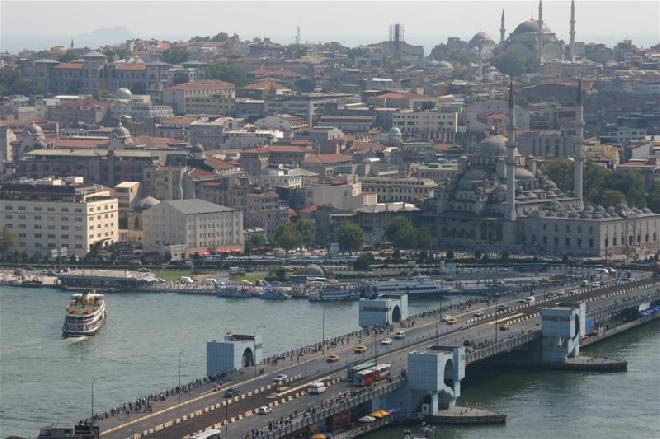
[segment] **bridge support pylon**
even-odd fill
[[[585,334],[585,322],[586,316],[584,303],[574,305],[549,308],[545,308],[541,309],[542,323],[541,352],[541,359],[543,363],[566,363],[569,358],[575,358],[579,356],[580,352],[580,340]]]

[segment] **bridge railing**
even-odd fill
[[[541,331],[536,330],[521,335],[505,339],[489,346],[466,353],[466,363],[474,362],[498,354],[502,352],[509,351],[533,340],[540,337]]]
[[[272,431],[266,432],[265,436],[258,436],[267,439],[277,439],[302,429],[308,426],[319,422],[329,417],[364,403],[372,400],[377,397],[398,389],[406,382],[407,378],[399,378],[389,382],[378,385],[371,389],[335,402],[324,407],[314,407],[313,413],[307,412],[287,424],[281,425],[277,428],[274,426]]]

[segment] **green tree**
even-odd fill
[[[295,224],[290,221],[286,221],[279,225],[274,232],[271,240],[275,245],[281,247],[287,252],[299,246],[301,241],[299,233]]]
[[[432,247],[434,242],[434,238],[432,234],[428,228],[422,228],[416,231],[416,250],[427,250]]]
[[[115,57],[120,60],[124,59],[128,59],[132,54],[128,49],[124,48],[117,48],[113,49],[107,49],[103,50],[103,54],[107,56],[111,60],[115,58]]]
[[[542,167],[542,172],[548,176],[553,181],[557,184],[558,188],[565,192],[571,192],[574,188],[574,170],[575,166],[573,161],[565,159],[567,160],[558,160],[550,162]]]
[[[263,247],[266,243],[266,237],[260,234],[252,234],[245,244],[246,250],[248,253],[257,248]]]
[[[162,54],[163,61],[170,64],[179,64],[188,61],[190,55],[187,49],[183,47],[178,47],[174,46],[165,50]]]
[[[43,94],[44,90],[38,82],[34,80],[30,80],[22,79],[19,71],[10,67],[0,68],[0,96],[20,95],[31,96],[37,94]]]
[[[16,244],[16,237],[14,233],[5,225],[0,233],[0,253],[4,254],[9,252]]]
[[[392,242],[395,247],[399,249],[404,249],[415,248],[417,241],[417,232],[408,218],[402,217],[398,217],[391,221],[389,225],[386,227],[385,236],[388,241]]]
[[[247,84],[248,80],[247,72],[243,66],[235,61],[231,60],[227,61],[217,61],[209,64],[207,74],[209,78],[222,80],[240,86]]]
[[[307,220],[301,220],[296,223],[296,227],[302,243],[305,244],[311,244],[314,240],[314,236],[315,230],[314,225],[311,221]]]
[[[646,207],[645,192],[645,181],[643,176],[637,172],[629,170],[617,170],[610,178],[607,185],[610,189],[618,191],[625,195],[625,197],[629,204],[641,208]]]
[[[528,72],[528,67],[527,60],[523,52],[518,49],[510,49],[492,58],[491,62],[500,72],[515,77],[516,77]]]
[[[660,183],[654,182],[648,192],[646,199],[646,206],[650,209],[655,213],[660,213]]]
[[[290,208],[296,210],[302,210],[305,206],[305,197],[303,189],[293,189],[290,193],[288,204]]]
[[[354,252],[359,250],[362,246],[364,241],[364,233],[359,225],[350,223],[352,224],[345,224],[341,226],[338,232],[338,241],[340,249],[344,251]]]
[[[80,48],[69,48],[62,54],[57,57],[57,59],[61,62],[70,62],[74,60],[79,59],[83,53],[83,51],[87,51],[87,48],[82,49]]]
[[[600,204],[606,207],[615,206],[622,203],[626,204],[626,199],[625,195],[621,192],[616,190],[608,189],[604,189],[601,193],[598,200]]]
[[[359,271],[364,271],[369,270],[370,266],[376,261],[372,253],[365,253],[360,255],[353,264],[353,269]]]

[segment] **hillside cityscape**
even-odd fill
[[[553,386],[573,369],[612,381],[636,373],[607,353],[621,337],[586,348],[620,332],[632,343],[656,345],[639,362],[657,360],[660,302],[656,277],[660,244],[660,88],[660,41],[647,48],[627,39],[612,46],[580,38],[580,1],[567,3],[568,35],[556,34],[542,12],[559,4],[539,2],[535,17],[512,24],[503,9],[497,36],[477,30],[467,42],[456,36],[428,48],[407,42],[405,23],[383,24],[381,41],[349,48],[338,42],[304,42],[299,27],[293,44],[260,37],[249,39],[223,31],[176,41],[132,37],[119,44],[83,47],[73,38],[67,46],[0,54],[0,285],[3,357],[0,436],[16,438],[134,438],[413,438],[509,436],[551,438],[517,423],[479,435],[469,424],[499,425],[516,416],[500,392],[485,400],[470,376],[491,374],[484,364],[507,369],[526,364]],[[633,437],[660,435],[660,376],[653,370],[646,407],[629,406]],[[595,417],[593,438],[617,436],[629,430]],[[35,407],[30,377],[41,376],[48,396]],[[546,423],[548,430],[567,427],[580,416],[564,412]],[[131,32],[119,25],[80,37],[87,40]],[[38,330],[19,318],[25,306],[46,326]],[[28,351],[46,346],[40,366]],[[149,347],[130,342],[137,334],[151,341]],[[467,402],[461,406],[461,382],[465,377]],[[168,372],[151,372],[166,360]],[[632,389],[620,402],[637,398]]]

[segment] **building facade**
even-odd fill
[[[47,179],[3,184],[0,191],[0,211],[2,215],[1,221],[16,237],[16,251],[43,256],[85,256],[92,246],[98,243],[106,247],[118,240],[118,200],[100,186],[83,185],[81,178],[71,178],[66,181],[59,179]]]

